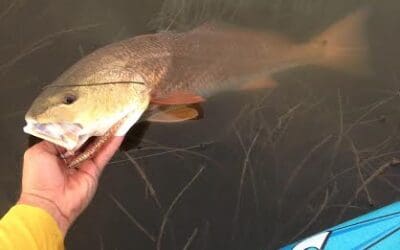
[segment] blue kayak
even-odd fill
[[[343,223],[307,238],[285,247],[281,248],[281,250],[323,250],[371,249],[400,250],[400,202],[397,202],[382,208]]]

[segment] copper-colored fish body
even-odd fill
[[[110,135],[122,135],[128,131],[131,126],[139,120],[150,104],[162,106],[176,106],[176,108],[161,108],[153,110],[151,115],[144,117],[160,122],[176,122],[192,119],[200,113],[190,105],[203,102],[210,96],[223,91],[243,90],[275,87],[277,83],[272,79],[274,73],[302,65],[315,64],[340,70],[360,73],[368,70],[368,48],[365,36],[365,21],[368,16],[368,9],[362,9],[352,14],[330,27],[324,32],[305,43],[297,44],[276,33],[250,30],[224,25],[206,24],[188,32],[164,32],[139,36],[108,45],[93,52],[76,63],[61,75],[36,98],[26,115],[25,132],[52,142],[65,148],[72,153],[76,151],[92,136],[103,136],[85,154],[73,161],[70,165],[75,165],[94,154]]]

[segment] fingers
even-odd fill
[[[87,173],[97,179],[106,165],[118,149],[122,142],[125,136],[114,136],[98,151],[92,160],[89,160],[83,163],[80,169]],[[32,158],[28,155],[46,154],[54,156],[59,157],[59,155],[66,151],[66,150],[51,143],[47,141],[42,141],[29,148],[25,153],[25,158]],[[77,171],[73,171],[75,175]]]
[[[40,153],[46,153],[57,156],[61,153],[65,152],[65,149],[64,149],[53,144],[47,141],[42,141],[38,143],[37,143],[27,150],[27,153],[33,152]]]
[[[125,136],[114,136],[105,144],[95,156],[93,160],[97,166],[102,167],[104,167],[112,157],[118,149],[123,141],[124,137]]]
[[[106,165],[118,149],[122,142],[124,138],[123,136],[114,136],[97,152],[94,158],[83,163],[79,169],[79,172],[83,172],[87,174],[88,174],[96,179],[98,178]]]

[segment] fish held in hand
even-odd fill
[[[92,156],[110,135],[124,135],[139,119],[157,122],[178,122],[196,118],[201,113],[195,107],[209,97],[220,92],[266,88],[272,88],[277,84],[272,77],[274,73],[303,65],[314,64],[354,73],[364,73],[369,71],[367,56],[368,48],[365,37],[365,21],[368,15],[368,9],[361,9],[328,28],[325,32],[306,43],[297,44],[277,34],[252,31],[224,25],[205,24],[191,31],[182,33],[166,32],[138,36],[106,46],[81,59],[51,84],[47,86],[35,100],[25,116],[26,121],[25,132],[58,145],[68,150],[70,155],[80,149],[90,137],[101,137],[86,151],[70,162],[74,166]]]

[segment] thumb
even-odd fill
[[[93,160],[97,166],[104,167],[109,161],[119,148],[122,143],[124,139],[124,136],[113,136],[99,151],[95,156]]]
[[[93,159],[87,161],[78,169],[84,171],[97,178],[98,178],[106,165],[107,164],[123,142],[124,136],[114,136],[97,152]]]

